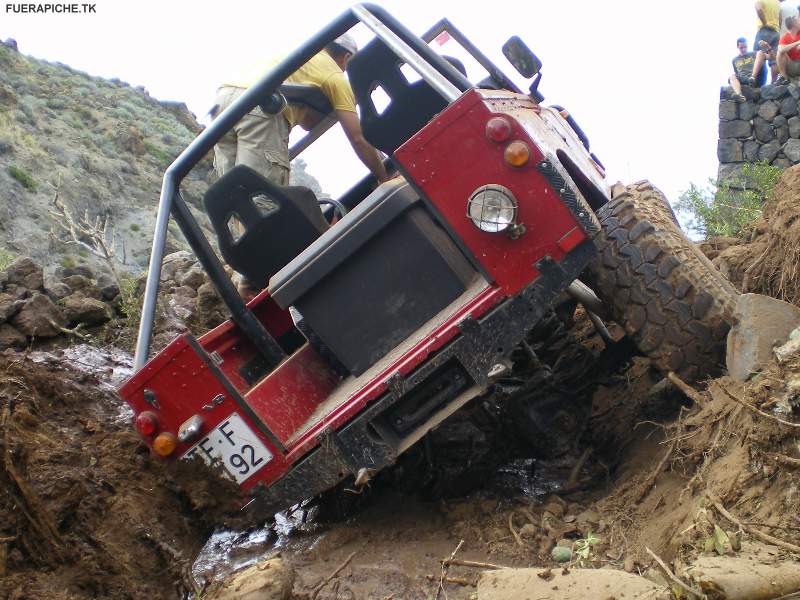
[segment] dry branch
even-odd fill
[[[727,389],[719,385],[717,386],[729,397],[739,404],[751,411],[765,418],[789,427],[796,428],[800,428],[800,423],[795,423],[784,420],[768,413],[764,412],[740,399]]]
[[[704,406],[704,401],[701,395],[694,388],[687,384],[674,372],[670,371],[667,375],[667,379],[681,391],[682,393],[699,406]]]
[[[660,557],[647,547],[645,547],[646,552],[655,560],[665,573],[670,580],[684,590],[697,597],[704,598],[705,596],[702,592],[686,584],[673,573]]]
[[[334,578],[348,565],[355,555],[357,553],[354,551],[329,575],[321,582],[315,587],[311,595],[311,600],[315,599],[321,590]]]
[[[440,578],[435,597],[435,600],[438,600],[439,596],[444,590],[444,583],[447,578],[448,571],[452,560],[464,544],[463,538],[458,544],[451,554],[449,558],[442,561]]]
[[[710,492],[706,492],[707,497],[720,514],[744,531],[750,534],[763,542],[780,547],[795,553],[800,553],[800,546],[795,545],[784,541],[746,525],[725,509],[720,500]]]
[[[450,558],[450,559],[441,559],[442,564],[478,568],[483,568],[495,570],[509,568],[504,566],[490,563]]]

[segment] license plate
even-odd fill
[[[237,413],[232,413],[187,452],[182,458],[187,460],[199,455],[208,464],[220,462],[233,479],[239,484],[246,480],[270,462],[273,456],[244,421]]]

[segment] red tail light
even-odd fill
[[[135,420],[135,426],[140,435],[147,437],[151,437],[157,432],[159,423],[156,414],[150,411],[144,411],[137,416]]]
[[[511,137],[512,131],[511,125],[507,119],[501,116],[497,116],[489,119],[486,125],[486,135],[489,140],[499,143],[506,141]]]

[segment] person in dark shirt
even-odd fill
[[[742,93],[742,83],[749,85],[756,83],[754,77],[754,67],[756,60],[756,52],[747,52],[747,43],[744,37],[737,40],[738,55],[732,60],[732,64],[734,72],[729,78],[729,83],[733,89],[734,93],[733,98],[740,103],[746,100]],[[762,80],[765,73],[763,69],[760,77]],[[761,85],[762,81],[757,84]]]

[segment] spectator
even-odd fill
[[[786,0],[780,0],[779,13],[779,23],[780,31],[779,31],[781,38],[788,30],[786,23],[786,18],[794,16],[794,17],[798,16],[798,7]]]
[[[738,102],[744,102],[745,98],[742,92],[741,86],[742,82],[748,83],[753,76],[753,70],[755,62],[756,52],[747,52],[747,43],[745,38],[738,38],[737,43],[738,54],[732,61],[734,72],[729,79],[729,83],[733,89],[734,93],[733,98]]]
[[[776,59],[776,54],[780,37],[780,0],[756,0],[755,8],[759,21],[753,51],[757,53],[753,70],[755,79],[749,84],[755,86],[755,82],[759,77],[765,61],[769,61],[771,81],[775,81],[778,73]]]
[[[780,40],[777,57],[778,66],[781,76],[787,80],[794,80],[800,78],[800,18],[796,16],[787,17],[786,24],[788,31]]]

